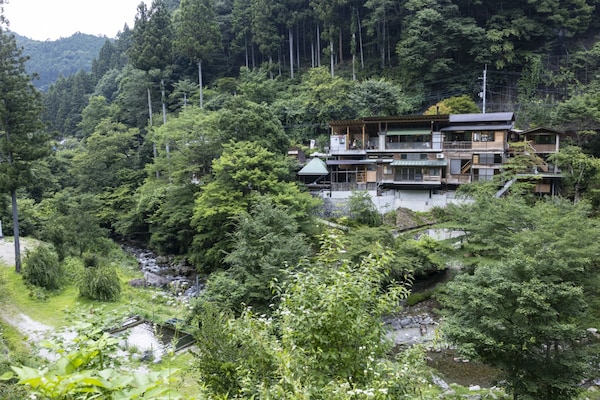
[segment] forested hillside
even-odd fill
[[[37,41],[15,34],[18,46],[24,49],[23,54],[29,58],[26,64],[27,70],[38,75],[34,82],[34,86],[40,90],[45,91],[61,77],[68,77],[82,70],[86,72],[90,71],[93,60],[98,57],[99,50],[108,39],[91,35],[77,33],[67,38],[63,38],[53,41]]]
[[[341,2],[296,1],[277,3],[239,0],[204,2],[198,26],[187,26],[176,4],[164,4],[166,16],[151,8],[139,15],[143,19],[168,18],[145,33],[158,39],[135,55],[141,27],[125,32],[114,42],[104,44],[89,75],[58,82],[47,96],[52,106],[46,118],[53,129],[68,135],[75,135],[82,111],[90,94],[102,94],[111,102],[119,97],[138,97],[125,85],[117,86],[139,71],[145,71],[144,81],[152,82],[153,99],[156,103],[160,97],[159,81],[163,81],[170,112],[181,109],[184,95],[199,96],[188,88],[198,83],[198,65],[202,67],[203,86],[224,94],[240,93],[236,83],[242,67],[262,72],[277,85],[275,91],[279,97],[305,85],[308,71],[322,65],[333,77],[364,84],[370,79],[383,79],[397,91],[402,108],[391,110],[400,113],[420,112],[443,98],[466,94],[481,103],[482,81],[485,68],[487,111],[524,111],[520,116],[524,126],[549,122],[547,110],[571,95],[573,88],[592,83],[599,64],[595,40],[598,33],[596,1],[504,2],[483,1],[476,6],[462,1],[391,1]],[[341,97],[325,96],[330,112],[296,111],[278,110],[278,116],[288,130],[311,125],[322,127],[328,118],[351,118],[380,110],[357,110],[342,102]],[[145,128],[147,117],[129,115],[141,129]],[[255,101],[272,103],[275,95],[265,93],[266,97],[255,97]],[[123,69],[127,59],[134,70]],[[143,103],[133,113],[142,114]],[[155,65],[150,60],[163,60]]]
[[[344,1],[314,0],[158,0],[138,6],[135,25],[103,43],[89,70],[61,77],[43,93],[31,90],[22,59],[10,36],[0,30],[0,84],[0,132],[0,219],[16,232],[44,243],[25,263],[23,275],[35,302],[75,288],[86,304],[122,299],[121,285],[132,272],[123,269],[113,243],[133,243],[192,269],[204,284],[202,294],[184,309],[187,326],[205,346],[193,358],[199,398],[350,399],[445,398],[434,385],[421,348],[393,353],[381,320],[409,296],[412,282],[453,266],[465,273],[437,294],[448,315],[444,339],[463,346],[466,354],[500,368],[506,391],[516,398],[567,399],[580,395],[582,378],[592,380],[597,376],[598,274],[600,195],[600,41],[600,0],[487,1],[389,0]],[[321,202],[297,182],[298,161],[287,150],[324,151],[329,144],[328,121],[387,115],[421,114],[428,109],[458,114],[482,106],[484,93],[487,111],[515,111],[519,129],[541,126],[569,132],[569,139],[551,161],[562,169],[561,191],[548,200],[531,195],[532,181],[516,182],[505,199],[492,196],[517,174],[519,157],[492,180],[462,187],[472,201],[414,217],[414,225],[436,223],[465,235],[450,243],[398,233],[400,211],[379,215],[367,193],[355,192],[348,200],[348,212],[325,222],[317,217]],[[154,316],[156,296],[126,286],[146,303],[146,314]],[[82,394],[98,381],[82,379]],[[94,387],[95,394],[124,388]],[[91,374],[98,371],[98,361],[88,360]]]
[[[581,146],[596,156],[600,151],[594,132],[598,127],[597,74],[600,63],[598,45],[593,41],[598,30],[596,2],[566,1],[540,2],[483,2],[476,7],[460,1],[339,2],[297,1],[274,4],[257,0],[227,2],[204,0],[183,0],[179,6],[156,0],[150,7],[139,5],[134,28],[123,31],[115,41],[106,41],[89,71],[62,78],[43,95],[48,131],[56,138],[54,158],[50,158],[29,195],[36,202],[53,201],[64,196],[60,213],[83,204],[74,200],[82,196],[89,198],[98,225],[117,237],[139,239],[159,252],[187,255],[200,270],[213,271],[232,249],[233,221],[242,210],[251,210],[261,196],[274,196],[276,204],[291,208],[301,231],[311,225],[304,216],[314,205],[292,184],[294,173],[283,157],[290,146],[304,147],[314,138],[319,146],[328,145],[327,121],[369,116],[420,113],[437,102],[454,95],[464,95],[481,103],[482,74],[487,65],[487,110],[517,111],[518,129],[542,125],[576,132]],[[231,173],[232,167],[266,172],[246,177]]]

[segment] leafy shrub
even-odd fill
[[[23,276],[26,281],[34,285],[50,290],[54,290],[58,289],[65,283],[66,279],[65,271],[55,251],[49,247],[44,245],[40,245],[26,254],[24,262]]]
[[[119,277],[115,268],[110,266],[99,266],[95,267],[85,268],[80,279],[79,286],[79,292],[81,296],[92,300],[107,301],[115,301],[119,299],[121,294],[121,283]]]
[[[381,225],[382,221],[382,217],[379,213],[368,192],[364,191],[354,191],[349,198],[349,209],[351,217],[359,223],[373,227]]]
[[[76,284],[84,269],[84,265],[82,260],[77,257],[68,257],[63,260],[62,264],[65,271],[66,279],[69,284]]]
[[[35,286],[31,286],[29,289],[29,297],[37,300],[44,301],[48,300],[50,296],[49,295],[48,290],[45,289],[41,287]]]
[[[179,399],[183,398],[174,390],[176,369],[141,373],[115,368],[110,364],[114,357],[119,339],[111,336],[105,332],[94,331],[90,334],[88,325],[85,333],[80,332],[73,341],[61,342],[47,342],[61,355],[60,362],[50,363],[43,368],[34,368],[24,365],[11,365],[11,371],[3,379],[18,379],[18,384],[28,392],[29,396],[0,397],[4,399],[54,399],[58,400],[73,399],[130,399],[134,398],[155,399]],[[75,343],[77,348],[70,350],[70,343]]]

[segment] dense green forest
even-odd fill
[[[43,119],[54,141],[54,157],[46,161],[37,183],[29,195],[36,203],[72,192],[67,199],[85,195],[98,201],[98,224],[116,237],[140,240],[161,253],[188,255],[199,269],[210,271],[219,265],[230,246],[230,218],[253,204],[252,196],[275,194],[274,182],[293,186],[293,171],[266,176],[243,177],[219,176],[221,156],[234,156],[238,167],[256,168],[252,152],[269,151],[262,163],[276,165],[289,163],[282,158],[289,146],[306,146],[312,138],[321,146],[328,144],[328,120],[420,113],[434,104],[454,95],[465,95],[478,102],[483,70],[487,66],[487,109],[517,111],[519,129],[542,125],[577,133],[587,153],[598,155],[596,135],[599,105],[595,97],[599,62],[594,39],[599,27],[595,26],[596,7],[584,2],[503,3],[501,9],[492,2],[474,6],[467,2],[437,2],[417,1],[322,4],[315,1],[274,4],[258,1],[213,2],[192,0],[180,4],[155,1],[150,7],[139,5],[134,28],[124,30],[115,41],[105,41],[90,70],[61,78],[43,94]],[[309,226],[301,217],[311,206],[291,192],[288,198],[299,202],[298,224]],[[228,199],[227,190],[239,190],[239,202]],[[223,191],[222,198],[203,188],[215,186]],[[252,142],[261,148],[238,146],[236,142]],[[282,205],[293,206],[278,193]]]
[[[0,219],[11,227],[17,250],[20,234],[43,243],[15,263],[33,300],[46,305],[70,295],[90,307],[119,304],[152,316],[161,297],[126,285],[133,273],[114,243],[135,243],[194,267],[206,286],[200,298],[180,308],[185,325],[203,344],[190,362],[196,398],[343,399],[462,398],[435,385],[422,348],[394,349],[386,340],[382,317],[396,312],[399,305],[433,296],[446,318],[439,339],[458,346],[463,355],[496,367],[502,375],[502,392],[486,391],[483,398],[574,399],[582,393],[581,381],[597,378],[598,275],[600,190],[600,93],[597,0],[502,1],[416,0],[319,1],[209,0],[156,1],[138,7],[134,27],[126,27],[115,40],[105,40],[89,69],[63,76],[42,93],[33,88],[14,37],[0,30],[0,188]],[[378,214],[368,196],[357,191],[349,200],[349,214],[335,217],[336,230],[315,216],[321,204],[296,181],[297,161],[286,155],[290,146],[306,150],[312,138],[322,150],[328,143],[328,121],[382,115],[422,114],[426,109],[461,95],[480,105],[484,69],[487,111],[516,111],[518,129],[541,126],[568,131],[574,139],[553,160],[564,172],[562,194],[545,200],[530,195],[530,182],[515,184],[505,199],[492,196],[513,171],[508,169],[495,180],[462,188],[470,202],[413,216],[413,225],[429,224],[466,233],[459,241],[439,241],[397,232],[401,213]],[[75,348],[59,342],[66,361],[50,365],[27,357],[16,358],[6,334],[7,357],[1,362],[3,396],[18,399],[28,390],[41,398],[137,398],[178,398],[170,391],[176,379],[162,372],[129,379],[128,365],[107,364],[104,354],[113,354],[116,344],[97,326],[108,318],[96,311],[71,318],[83,321]],[[461,267],[457,277],[433,293],[411,295],[411,284],[454,265]],[[6,275],[0,285],[15,285],[13,275]],[[180,311],[168,300],[164,308]]]
[[[89,72],[93,61],[98,55],[101,48],[108,39],[91,35],[77,33],[67,38],[63,38],[53,41],[37,41],[15,34],[17,45],[23,48],[23,54],[29,58],[26,63],[26,67],[29,72],[37,75],[33,82],[35,87],[42,91],[46,90],[61,77],[68,77],[82,70]]]

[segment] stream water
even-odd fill
[[[172,351],[176,352],[195,344],[195,339],[190,335],[177,329],[173,325],[165,324],[159,324],[136,317],[134,317],[124,322],[123,326],[110,332],[115,336],[121,338],[120,346],[124,349],[140,358],[144,361],[159,361],[167,352]]]
[[[203,284],[199,279],[198,275],[194,267],[170,257],[159,256],[149,250],[133,246],[128,244],[122,246],[125,251],[136,258],[144,275],[143,280],[137,280],[130,282],[133,286],[146,286],[159,288],[163,289],[176,296],[194,297],[198,295],[203,288]]]
[[[433,349],[439,340],[438,323],[435,302],[427,301],[411,307],[405,307],[402,313],[389,318],[385,321],[388,331],[388,338],[399,348],[416,344],[422,344],[431,349],[428,353],[428,364],[438,370],[443,380],[464,385],[479,385],[489,388],[495,381],[498,372],[479,363],[469,362],[458,358],[452,349]],[[148,250],[128,245],[122,247],[137,259],[140,267],[144,274],[142,285],[160,288],[173,295],[181,297],[192,297],[197,295],[203,288],[193,267],[177,262],[172,258],[159,256]],[[143,359],[150,361],[159,361],[173,343],[175,332],[160,327],[148,321],[141,323],[132,323],[130,327],[116,334],[124,335],[123,346]],[[451,278],[451,274],[442,272],[417,283],[412,290],[419,291],[430,289]],[[429,230],[423,233],[440,240],[458,238],[463,232]]]

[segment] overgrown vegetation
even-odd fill
[[[66,284],[66,275],[63,266],[59,261],[57,254],[47,245],[41,245],[27,252],[24,262],[23,277],[26,281],[33,285],[49,290],[57,290]]]
[[[594,21],[599,9],[586,2],[485,2],[474,8],[459,2],[413,1],[396,5],[398,13],[390,13],[391,3],[282,2],[277,8],[261,0],[214,4],[204,0],[186,0],[172,19],[177,3],[157,0],[139,6],[135,26],[103,46],[91,72],[65,77],[44,94],[46,130],[39,123],[39,94],[31,90],[20,54],[2,24],[0,54],[3,87],[0,114],[1,219],[44,242],[27,256],[23,275],[6,275],[10,306],[48,325],[66,325],[60,310],[82,303],[96,320],[107,318],[94,312],[100,301],[152,319],[180,318],[203,343],[191,364],[200,396],[279,399],[456,398],[467,390],[444,394],[433,384],[420,347],[392,353],[380,317],[395,310],[401,299],[410,304],[430,295],[426,292],[409,295],[411,284],[453,265],[462,268],[438,297],[448,317],[440,332],[468,355],[501,368],[514,398],[576,398],[581,392],[576,380],[599,373],[586,361],[598,354],[585,329],[600,326],[597,303],[600,167],[598,81],[599,60]],[[424,214],[398,210],[381,217],[366,193],[356,192],[349,201],[349,214],[335,220],[346,231],[332,233],[327,224],[312,215],[319,203],[294,180],[299,164],[286,155],[290,145],[307,151],[313,139],[318,151],[328,145],[327,121],[396,114],[475,111],[480,73],[486,63],[490,69],[489,85],[505,92],[496,110],[518,109],[518,129],[544,125],[573,131],[571,143],[549,159],[563,170],[562,191],[547,201],[530,195],[530,184],[515,185],[509,198],[493,198],[499,183],[531,162],[523,150],[494,181],[461,188],[471,201]],[[49,368],[47,362],[17,354],[0,367],[16,366],[15,374],[34,385],[27,393],[47,397],[73,389],[80,397],[166,390],[172,377],[157,373],[143,383],[106,363],[104,356],[113,353],[113,341],[88,324],[77,348],[61,347],[64,360]],[[167,293],[127,286],[128,279],[139,278],[135,263],[125,258],[112,240],[130,240],[194,264],[207,288],[189,310]],[[464,234],[459,240],[438,241],[405,231],[437,222]],[[7,397],[22,393],[11,382],[3,388]],[[1,337],[10,348],[13,334],[4,329]],[[482,397],[496,398],[505,395],[485,392]],[[26,291],[22,277],[32,284]]]
[[[114,301],[118,300],[121,294],[121,282],[116,268],[108,265],[100,265],[102,266],[87,267],[84,269],[79,281],[79,292],[81,296],[92,300],[105,301]]]

